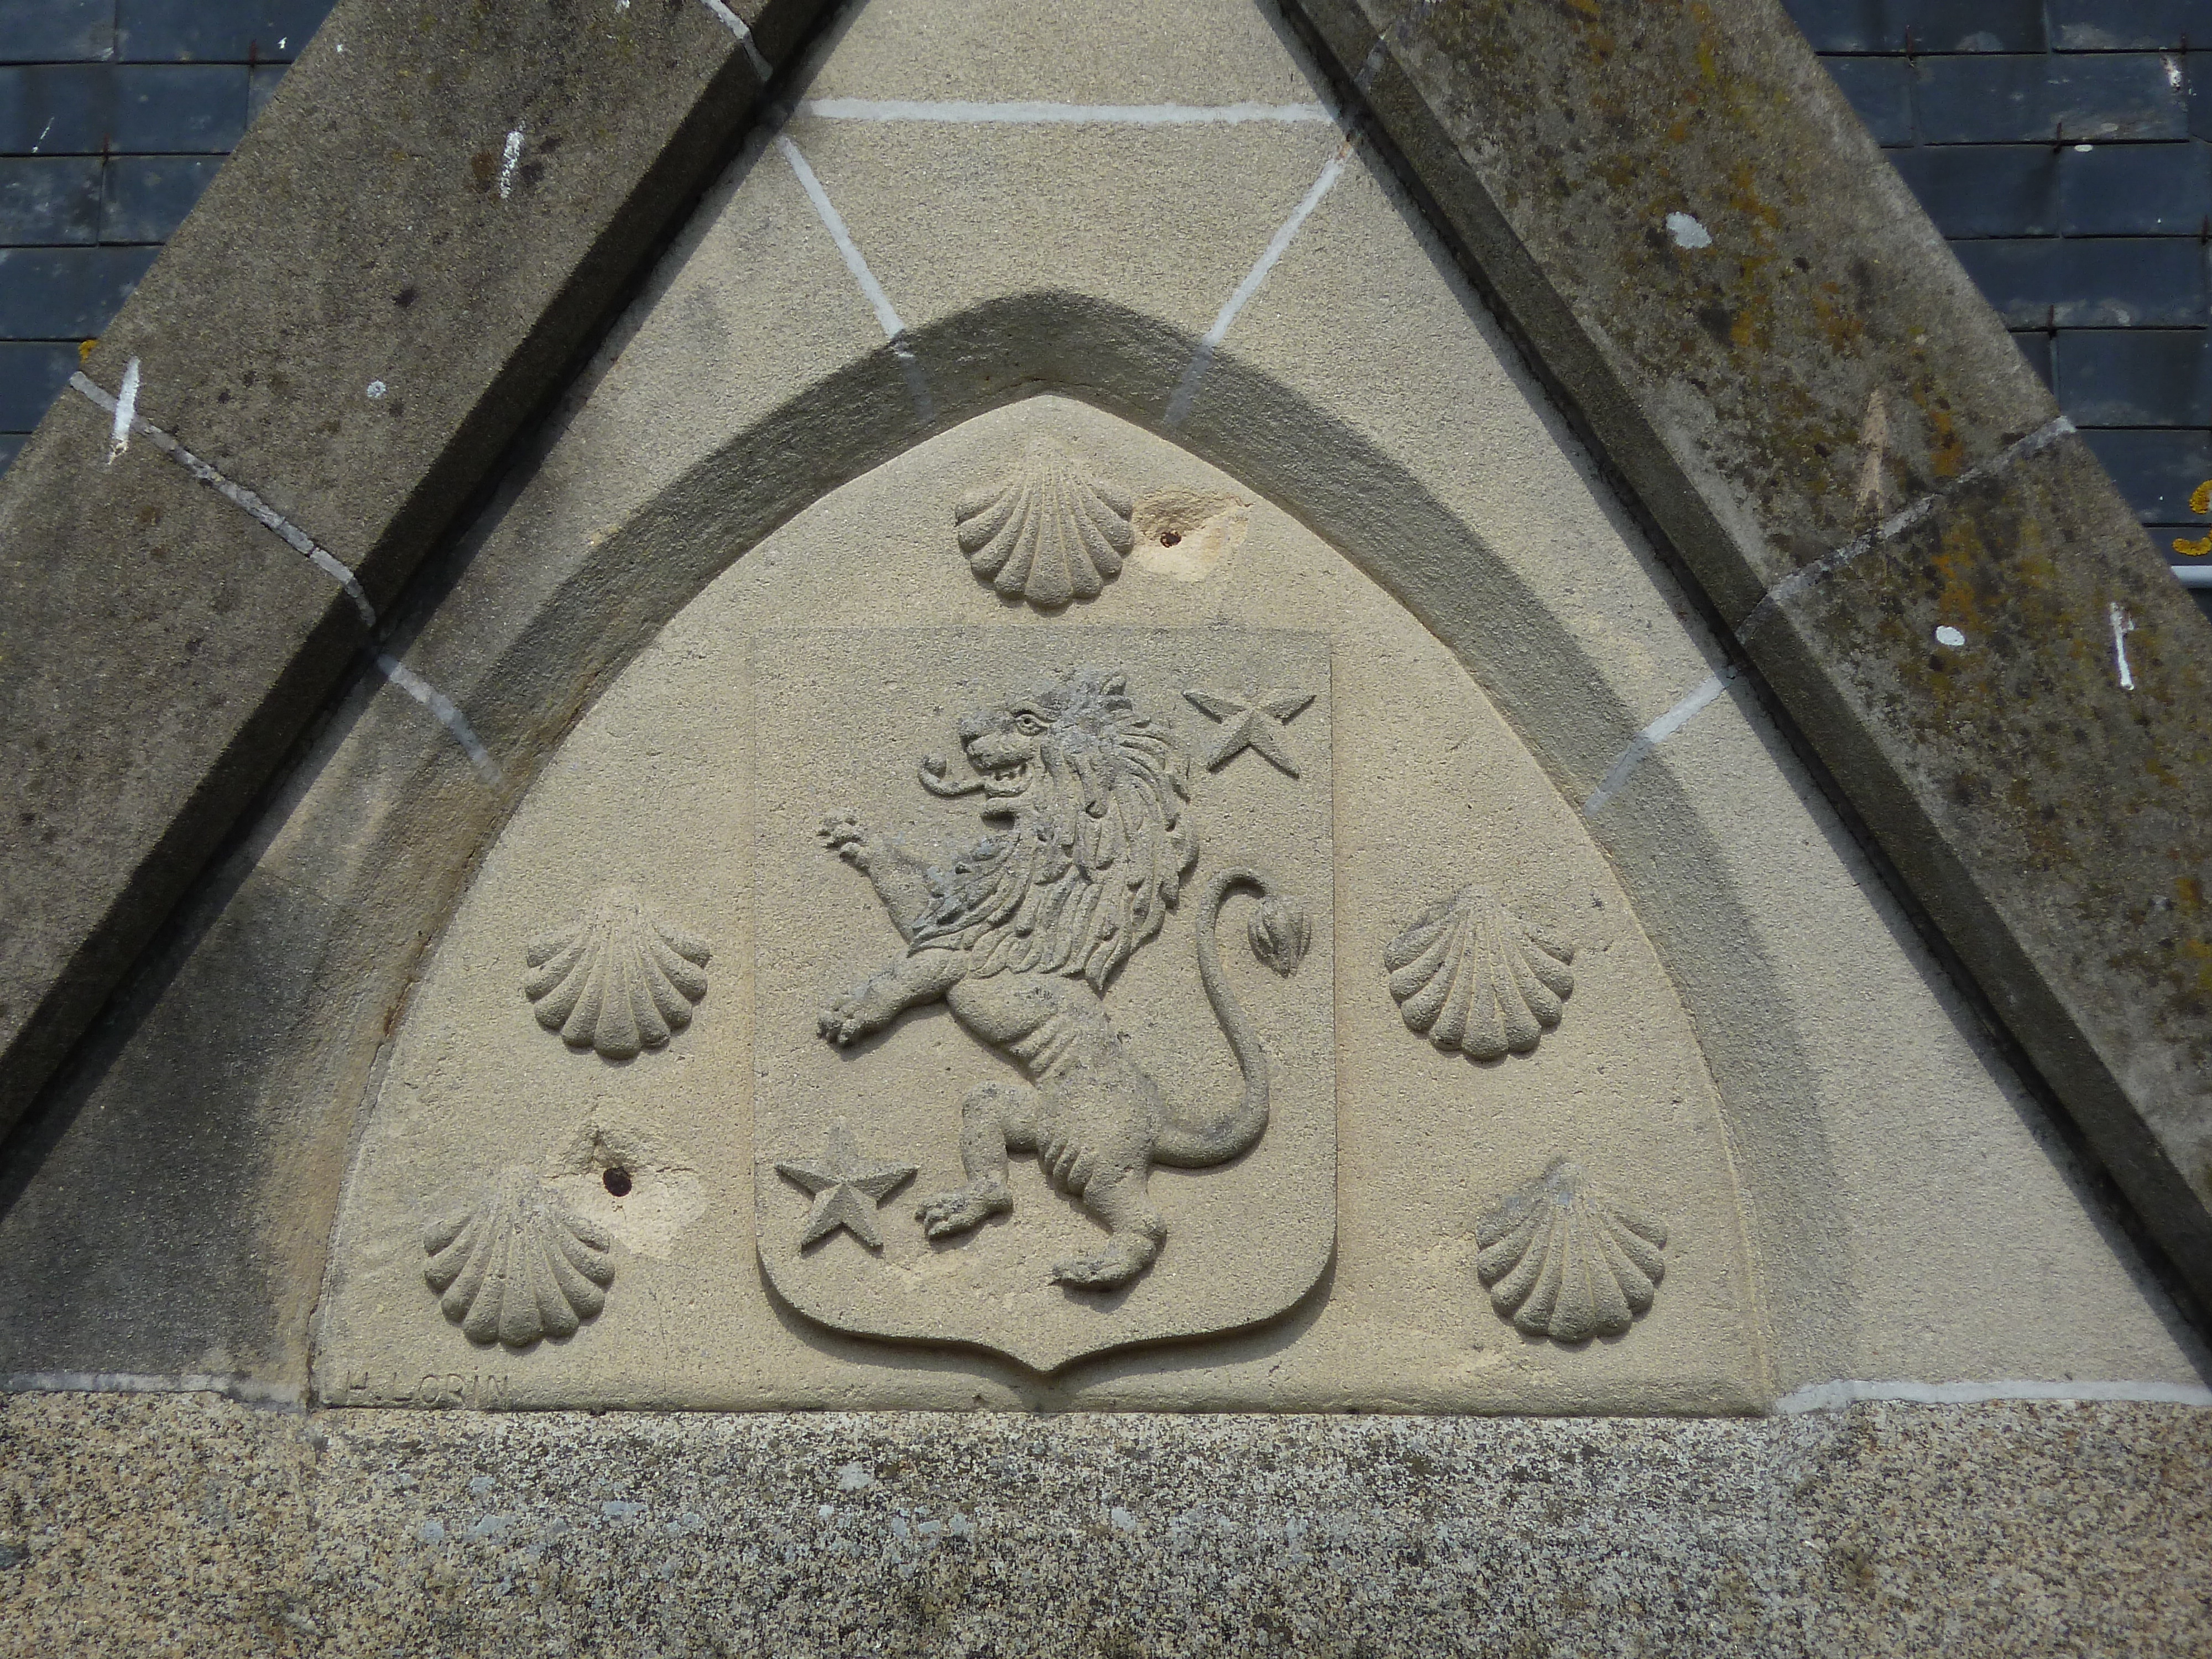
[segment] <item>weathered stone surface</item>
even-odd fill
[[[1009,620],[951,538],[951,502],[921,544],[896,522],[839,520],[838,485],[924,459],[935,430],[1052,390],[1157,431],[1219,310],[1326,169],[1338,176],[1222,340],[1176,439],[1204,459],[1176,488],[1235,495],[1252,509],[1237,550],[1197,572],[1137,556],[1073,621],[1019,607],[1024,627],[1124,625],[1209,590],[1249,627],[1349,581],[1446,651],[1504,724],[1418,727],[1451,752],[1427,775],[1487,856],[1525,848],[1529,875],[1554,873],[1592,780],[1718,660],[1692,608],[1384,169],[1324,122],[1128,129],[851,120],[802,112],[788,128],[901,316],[939,414],[923,421],[896,354],[785,155],[771,144],[730,171],[550,431],[409,611],[391,647],[459,705],[503,774],[495,791],[422,706],[374,677],[352,688],[277,793],[9,1152],[0,1209],[0,1371],[240,1372],[254,1387],[307,1388],[313,1313],[340,1305],[325,1269],[352,1155],[403,1118],[368,1109],[392,1075],[507,1091],[526,1155],[561,1152],[592,1105],[731,1035],[720,977],[685,1030],[630,1063],[572,1052],[535,1022],[518,942],[568,919],[617,858],[633,885],[659,879],[657,813],[715,865],[665,904],[745,880],[751,838],[715,802],[671,788],[720,737],[712,699],[639,705],[609,689],[664,685],[677,660],[653,641],[708,589],[751,598],[695,611],[713,641],[810,617],[828,627]],[[1775,1394],[1840,1377],[2197,1379],[2201,1352],[1771,724],[1740,688],[1656,750],[1589,827],[1693,1029],[1741,1190]],[[1039,0],[1002,0],[988,27],[945,0],[870,0],[805,81],[807,99],[995,95],[1110,102],[1137,83],[1176,102],[1315,100],[1315,82],[1246,0],[1054,10]],[[1426,1328],[1417,1344],[1357,1336],[1340,1351],[1433,1402],[1475,1360],[1474,1334],[1520,1343],[1462,1256],[1491,1205],[1565,1150],[1533,1144],[1569,1102],[1519,1111],[1528,1066],[1427,1051],[1431,1096],[1381,1073],[1343,1152],[1400,1138],[1413,1109],[1432,1126],[1494,1087],[1493,1119],[1474,1133],[1486,1177],[1422,1222],[1432,1256],[1395,1279],[1391,1210],[1363,1204],[1328,1290]],[[856,1343],[815,1373],[866,1392],[800,1395],[785,1357],[805,1352],[747,1266],[729,1289],[781,1323],[754,1370],[708,1363],[694,1403],[913,1402],[913,1376]],[[331,1395],[386,1399],[395,1376],[455,1370],[418,1235],[392,1231],[391,1319],[427,1317],[432,1354],[349,1344]],[[1211,1348],[1127,1355],[1108,1403],[1236,1403],[1213,1389],[1237,1365],[1257,1388],[1272,1363]],[[459,975],[472,919],[503,914],[487,869],[530,843],[529,817],[594,858],[479,940],[487,975]],[[1339,1007],[1421,1060],[1377,960],[1415,910],[1396,889],[1353,906],[1376,975]],[[1597,1362],[1629,1366],[1671,1327],[1717,1335],[1679,1254],[1653,1313]],[[1518,742],[1555,792],[1540,820],[1466,810]],[[409,1073],[393,1039],[429,1031],[448,984],[471,999],[459,1065]],[[750,1139],[734,1088],[690,1093],[677,1142]],[[970,53],[954,87],[912,52],[958,15]],[[1344,556],[1301,598],[1285,558],[1314,536]],[[616,1279],[604,1330],[635,1318],[657,1266]],[[1380,783],[1411,750],[1381,732],[1346,750]],[[931,1356],[944,1403],[974,1404],[978,1371]],[[1476,878],[1456,856],[1425,871],[1423,903]],[[743,1255],[753,1196],[740,1182],[719,1260]],[[1623,1404],[1573,1387],[1516,1403],[1570,1412]],[[422,1150],[476,1133],[469,1118],[429,1109]],[[784,534],[800,520],[848,526],[805,556]],[[1162,240],[1161,219],[1204,206],[1202,237]],[[712,977],[753,958],[743,936],[716,939]],[[1667,1157],[1674,1133],[1605,1136]],[[1664,1115],[1673,1088],[1623,1097]],[[1069,1403],[1010,1389],[1008,1405]]]
[[[143,441],[109,464],[108,417],[73,394],[58,404],[0,491],[0,731],[10,785],[0,850],[0,1028],[9,1038],[0,1066],[0,1123],[8,1122],[138,951],[149,927],[210,851],[229,814],[246,800],[360,632],[354,607],[337,586],[284,544]]]
[[[481,1375],[518,1407],[1281,1409],[1760,1410],[1774,1392],[1729,1138],[1690,1024],[1616,874],[1510,729],[1419,621],[1278,507],[1160,437],[1065,397],[1024,398],[933,437],[815,503],[676,615],[551,754],[421,970],[358,1136],[317,1316],[316,1388],[333,1405],[378,1404],[426,1372]],[[1079,457],[1151,522],[1158,501],[1236,503],[1244,543],[1195,578],[1141,544],[1096,597],[1048,617],[975,578],[955,538],[956,505],[1039,446]],[[1667,1222],[1662,1289],[1616,1340],[1559,1344],[1509,1323],[1478,1273],[1483,1215],[1563,1155]],[[472,1341],[427,1276],[426,1233],[513,1164],[529,1165],[615,1244],[605,1310],[562,1340]],[[1481,1060],[1407,1027],[1385,958],[1410,920],[1473,883],[1486,883],[1575,957],[1556,1022]],[[607,1054],[583,1025],[544,1028],[556,992],[531,960],[592,980],[574,919],[634,914],[595,896],[618,884],[672,932],[712,948],[692,1018],[656,1048]],[[1062,897],[909,957],[894,919],[903,850],[952,875],[962,860]],[[1010,1147],[1001,1212],[937,1231],[987,1167],[969,1133],[1024,1115],[1099,1174],[1142,1146],[1144,1174],[1075,1192],[1038,1145]],[[1210,929],[1228,1017],[1212,1000],[1197,944],[1212,884],[1243,867],[1303,907],[1308,950],[1287,977],[1255,960],[1250,890],[1230,886]],[[1115,675],[1146,735],[1093,821],[1078,789],[1107,764],[1084,740],[1112,705],[1053,693],[1090,674]],[[1295,775],[1192,703],[1205,689],[1310,698],[1267,741]],[[1224,1030],[1233,1020],[1259,1045],[1267,1117],[1249,1143],[1208,1152],[1192,1127],[1233,1122],[1248,1084]],[[1129,952],[1099,985],[1037,965],[1071,916],[1106,924],[1085,943]],[[848,1188],[842,1226],[805,1182],[833,1168],[841,1121],[858,1164],[906,1185]],[[2107,1375],[2163,1375],[2116,1310],[2082,1361]],[[1133,1244],[1146,1207],[1162,1230],[1158,1256],[1102,1285],[1086,1261]],[[1050,832],[1073,837],[1065,864],[994,861],[987,852]],[[1188,791],[1146,799],[1135,763],[1150,757]],[[1145,1124],[1154,1109],[1183,1127],[1175,1162]],[[1034,1044],[1020,1009],[1051,1006],[1058,1036]],[[1018,732],[1023,713],[1041,727],[1033,763]]]
[[[2015,453],[2057,409],[1775,4],[1653,5],[1615,16],[1589,9],[1489,3],[1406,12],[1352,0],[1302,0],[1297,9],[1367,103],[1466,260],[1698,580],[1959,954],[2199,1294],[2212,1297],[2212,920],[2202,890],[2212,840],[2212,636],[2076,438]],[[1765,596],[1901,509],[1930,501],[1926,515],[1764,610]]]
[[[179,1655],[524,1653],[1165,1655],[1728,1652],[1759,1656],[2195,1655],[2212,1631],[2212,1413],[2144,1405],[1877,1406],[1761,1422],[842,1414],[693,1416],[325,1412],[302,1419],[200,1398],[126,1399],[19,1395],[0,1407],[0,1646],[13,1653],[143,1651]]]
[[[139,363],[138,413],[270,505],[354,570],[378,605],[394,595],[470,490],[544,398],[619,291],[729,151],[761,86],[753,53],[785,54],[817,9],[810,0],[753,8],[759,45],[751,50],[702,5],[556,6],[471,13],[405,0],[354,0],[340,7],[86,364],[109,392]],[[234,607],[271,629],[253,666],[237,658],[222,680],[229,717],[199,726],[165,720],[163,695],[141,692],[99,709],[37,689],[65,683],[88,689],[126,672],[150,689],[208,674],[173,641],[103,635],[90,573],[131,555],[113,537],[137,507],[95,464],[105,447],[77,399],[67,398],[7,475],[8,556],[17,591],[6,615],[7,769],[29,773],[41,750],[100,733],[86,772],[133,780],[121,796],[87,785],[0,830],[9,933],[0,939],[0,1127],[13,1121],[337,677],[360,630],[279,626],[283,593],[228,582]],[[210,494],[211,568],[222,545],[263,540],[301,569],[272,580],[304,587],[330,580]],[[37,880],[39,836],[73,844],[71,881]]]

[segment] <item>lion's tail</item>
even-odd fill
[[[1223,973],[1215,933],[1219,907],[1229,890],[1248,887],[1264,899],[1273,896],[1271,883],[1250,867],[1235,867],[1218,872],[1207,884],[1196,914],[1197,955],[1201,981],[1243,1077],[1243,1096],[1234,1109],[1212,1121],[1194,1122],[1172,1108],[1156,1139],[1154,1162],[1176,1167],[1203,1167],[1219,1164],[1243,1153],[1261,1138],[1268,1122],[1270,1094],[1268,1065],[1264,1048]]]

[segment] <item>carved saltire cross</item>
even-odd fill
[[[1281,771],[1294,778],[1300,776],[1299,768],[1289,750],[1283,726],[1313,702],[1315,693],[1273,688],[1249,700],[1205,687],[1184,690],[1184,697],[1224,727],[1203,763],[1210,770],[1217,770],[1247,747],[1265,757]]]

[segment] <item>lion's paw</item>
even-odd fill
[[[842,999],[817,1012],[817,1035],[836,1046],[845,1047],[867,1033],[875,1027],[859,1015],[852,1001]]]
[[[870,832],[854,812],[845,811],[826,816],[816,829],[815,835],[827,849],[859,867],[865,867],[870,846]]]
[[[1127,1283],[1149,1266],[1158,1252],[1149,1239],[1115,1239],[1103,1251],[1092,1255],[1069,1259],[1054,1265],[1051,1277],[1058,1283],[1081,1289],[1112,1289]]]
[[[921,1222],[927,1237],[936,1238],[952,1236],[975,1228],[994,1215],[1010,1212],[1012,1207],[1012,1195],[1000,1187],[983,1189],[965,1188],[937,1194],[916,1209],[916,1218]]]

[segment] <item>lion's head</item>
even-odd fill
[[[969,715],[958,727],[963,750],[981,783],[982,818],[1004,827],[946,868],[930,872],[935,901],[915,929],[911,948],[966,948],[975,956],[971,976],[1006,970],[1049,972],[1082,977],[1100,989],[1139,945],[1155,937],[1198,853],[1188,817],[1189,761],[1171,722],[1139,714],[1118,673],[1076,671],[1035,695]]]

